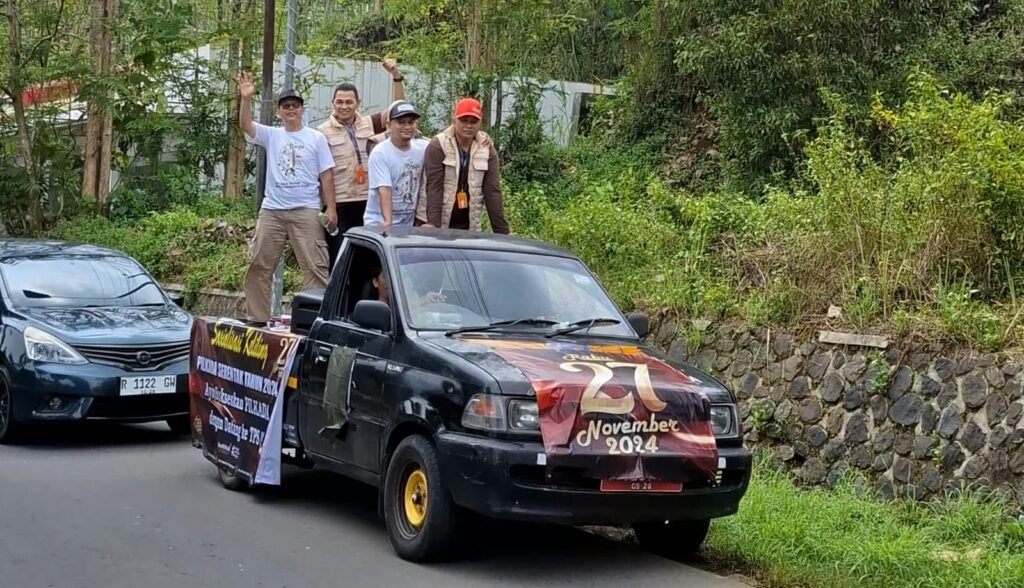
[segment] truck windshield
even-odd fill
[[[583,264],[577,260],[553,256],[512,252],[424,247],[404,247],[397,250],[398,270],[402,301],[412,327],[421,330],[448,330],[488,325],[502,321],[522,321],[513,328],[540,329],[551,328],[544,322],[569,323],[603,317],[618,319],[618,324],[601,324],[575,333],[628,337],[635,336],[624,317]]]

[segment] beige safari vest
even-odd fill
[[[334,177],[335,202],[342,203],[365,201],[368,197],[368,172],[366,144],[369,139],[374,136],[372,117],[357,115],[354,126],[356,140],[360,153],[363,168],[366,172],[366,181],[362,184],[357,184],[356,171],[359,162],[347,128],[335,120],[333,114],[317,128],[325,135],[335,162]]]
[[[484,204],[483,186],[485,174],[488,170],[492,141],[487,133],[479,130],[469,151],[468,180],[468,196],[470,231],[480,231]],[[459,149],[453,125],[449,127],[436,136],[445,155],[444,160],[445,171],[441,228],[448,228],[456,201],[458,189],[460,168],[459,161]],[[417,216],[426,219],[426,198],[421,198]]]

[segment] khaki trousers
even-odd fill
[[[252,321],[265,322],[271,318],[271,295],[273,274],[277,264],[284,251],[286,241],[290,244],[303,276],[303,289],[326,288],[329,277],[327,245],[324,230],[317,217],[318,210],[302,208],[289,210],[260,210],[254,237],[249,249],[250,263],[245,276],[244,289],[248,319]]]

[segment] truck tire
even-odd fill
[[[246,488],[246,483],[243,479],[228,471],[224,468],[220,466],[217,466],[219,479],[223,487],[231,491],[240,491]]]
[[[697,519],[680,521],[635,523],[633,527],[638,542],[646,550],[655,554],[671,558],[679,557],[686,558],[692,556],[698,552],[708,533],[711,519]]]
[[[429,440],[421,435],[413,435],[402,440],[395,450],[387,466],[383,492],[385,522],[389,538],[396,553],[403,559],[415,562],[440,561],[450,555],[455,541],[456,509],[443,482],[436,450]]]

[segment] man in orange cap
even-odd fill
[[[480,102],[472,98],[463,98],[455,107],[453,124],[431,140],[424,153],[425,198],[421,198],[416,217],[427,226],[481,231],[483,209],[487,211],[491,227],[495,233],[508,234],[510,229],[504,216],[500,177],[500,167],[497,152],[490,137],[481,130],[482,110]]]

